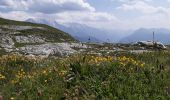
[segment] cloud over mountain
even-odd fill
[[[166,22],[170,20],[170,4],[169,0],[163,0],[165,1],[159,0],[100,0],[102,1],[96,0],[0,0],[0,17],[2,17],[10,19],[20,20],[22,21],[31,18],[52,20],[57,22],[60,24],[69,25],[69,23],[73,23],[84,24],[88,26],[100,29],[105,29],[109,30],[116,29],[127,30],[132,29],[134,30],[143,27],[150,28],[151,27],[157,28],[162,27],[166,28],[170,27],[170,23]]]

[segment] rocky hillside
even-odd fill
[[[73,52],[75,51],[71,48],[73,45],[74,44],[69,44],[77,41],[68,34],[55,28],[46,25],[40,24],[32,24],[34,23],[16,21],[0,18],[0,54],[12,52],[16,52],[24,54],[43,55],[57,54],[61,55],[69,52]],[[76,43],[74,45],[78,46]]]

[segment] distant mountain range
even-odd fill
[[[135,31],[130,35],[120,40],[120,42],[128,43],[131,42],[142,41],[153,40],[153,31],[155,34],[155,41],[159,41],[165,44],[170,44],[170,31],[169,29],[161,28],[157,29],[159,28],[152,28],[150,29],[142,28],[140,29],[139,29]]]
[[[145,28],[141,28],[134,31],[129,30],[131,31],[113,30],[109,30],[99,29],[91,27],[90,27],[86,25],[75,23],[70,23],[65,26],[65,25],[58,24],[57,22],[53,20],[35,19],[28,19],[27,22],[37,23],[46,24],[52,26],[70,34],[71,35],[76,39],[84,42],[89,41],[89,37],[90,39],[90,41],[95,42],[114,42],[128,43],[140,41],[145,41],[152,40],[152,33],[155,32],[155,40],[158,41],[159,41],[165,44],[170,44],[170,31],[169,29],[161,28],[151,28],[149,29]]]
[[[36,23],[46,24],[52,26],[61,30],[68,33],[80,41],[85,41],[83,42],[89,41],[89,37],[90,39],[90,41],[97,42],[118,42],[123,36],[121,35],[125,32],[124,31],[114,30],[109,30],[99,29],[91,27],[90,27],[86,25],[75,23],[70,23],[66,25],[68,26],[61,25],[56,22],[57,21],[52,21],[41,19],[29,19],[25,21],[29,22]]]

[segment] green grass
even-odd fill
[[[22,35],[20,36],[24,35],[25,36],[30,35],[34,35],[39,36],[46,39],[46,42],[58,42],[65,41],[69,42],[70,41],[74,41],[74,39],[69,37],[72,37],[67,34],[60,31],[53,30],[49,30],[35,29],[29,29],[27,30],[23,30],[19,31],[22,33],[16,35]]]
[[[0,56],[7,54],[7,53],[4,49],[0,49]]]
[[[132,54],[126,54],[118,55],[116,58],[118,57],[122,59],[120,61],[112,59],[110,60],[105,57],[99,57],[88,55],[77,55],[65,58],[47,58],[43,59],[37,58],[30,58],[22,56],[17,55],[13,55],[5,56],[0,57],[0,74],[4,75],[6,79],[0,79],[0,95],[2,95],[4,99],[10,99],[12,96],[16,99],[36,99],[40,100],[53,99],[71,99],[75,98],[91,100],[96,99],[105,99],[120,100],[124,99],[131,100],[144,100],[148,99],[151,100],[155,99],[166,100],[170,99],[170,53],[166,52],[154,52],[156,53]],[[140,64],[136,64],[135,62],[145,62],[144,66],[140,68]],[[124,62],[124,55],[128,59],[132,59],[128,63]],[[124,67],[121,63],[125,63]],[[96,63],[96,59],[98,59]]]

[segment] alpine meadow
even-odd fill
[[[170,18],[170,0],[83,0],[0,0],[0,100],[170,100]]]

